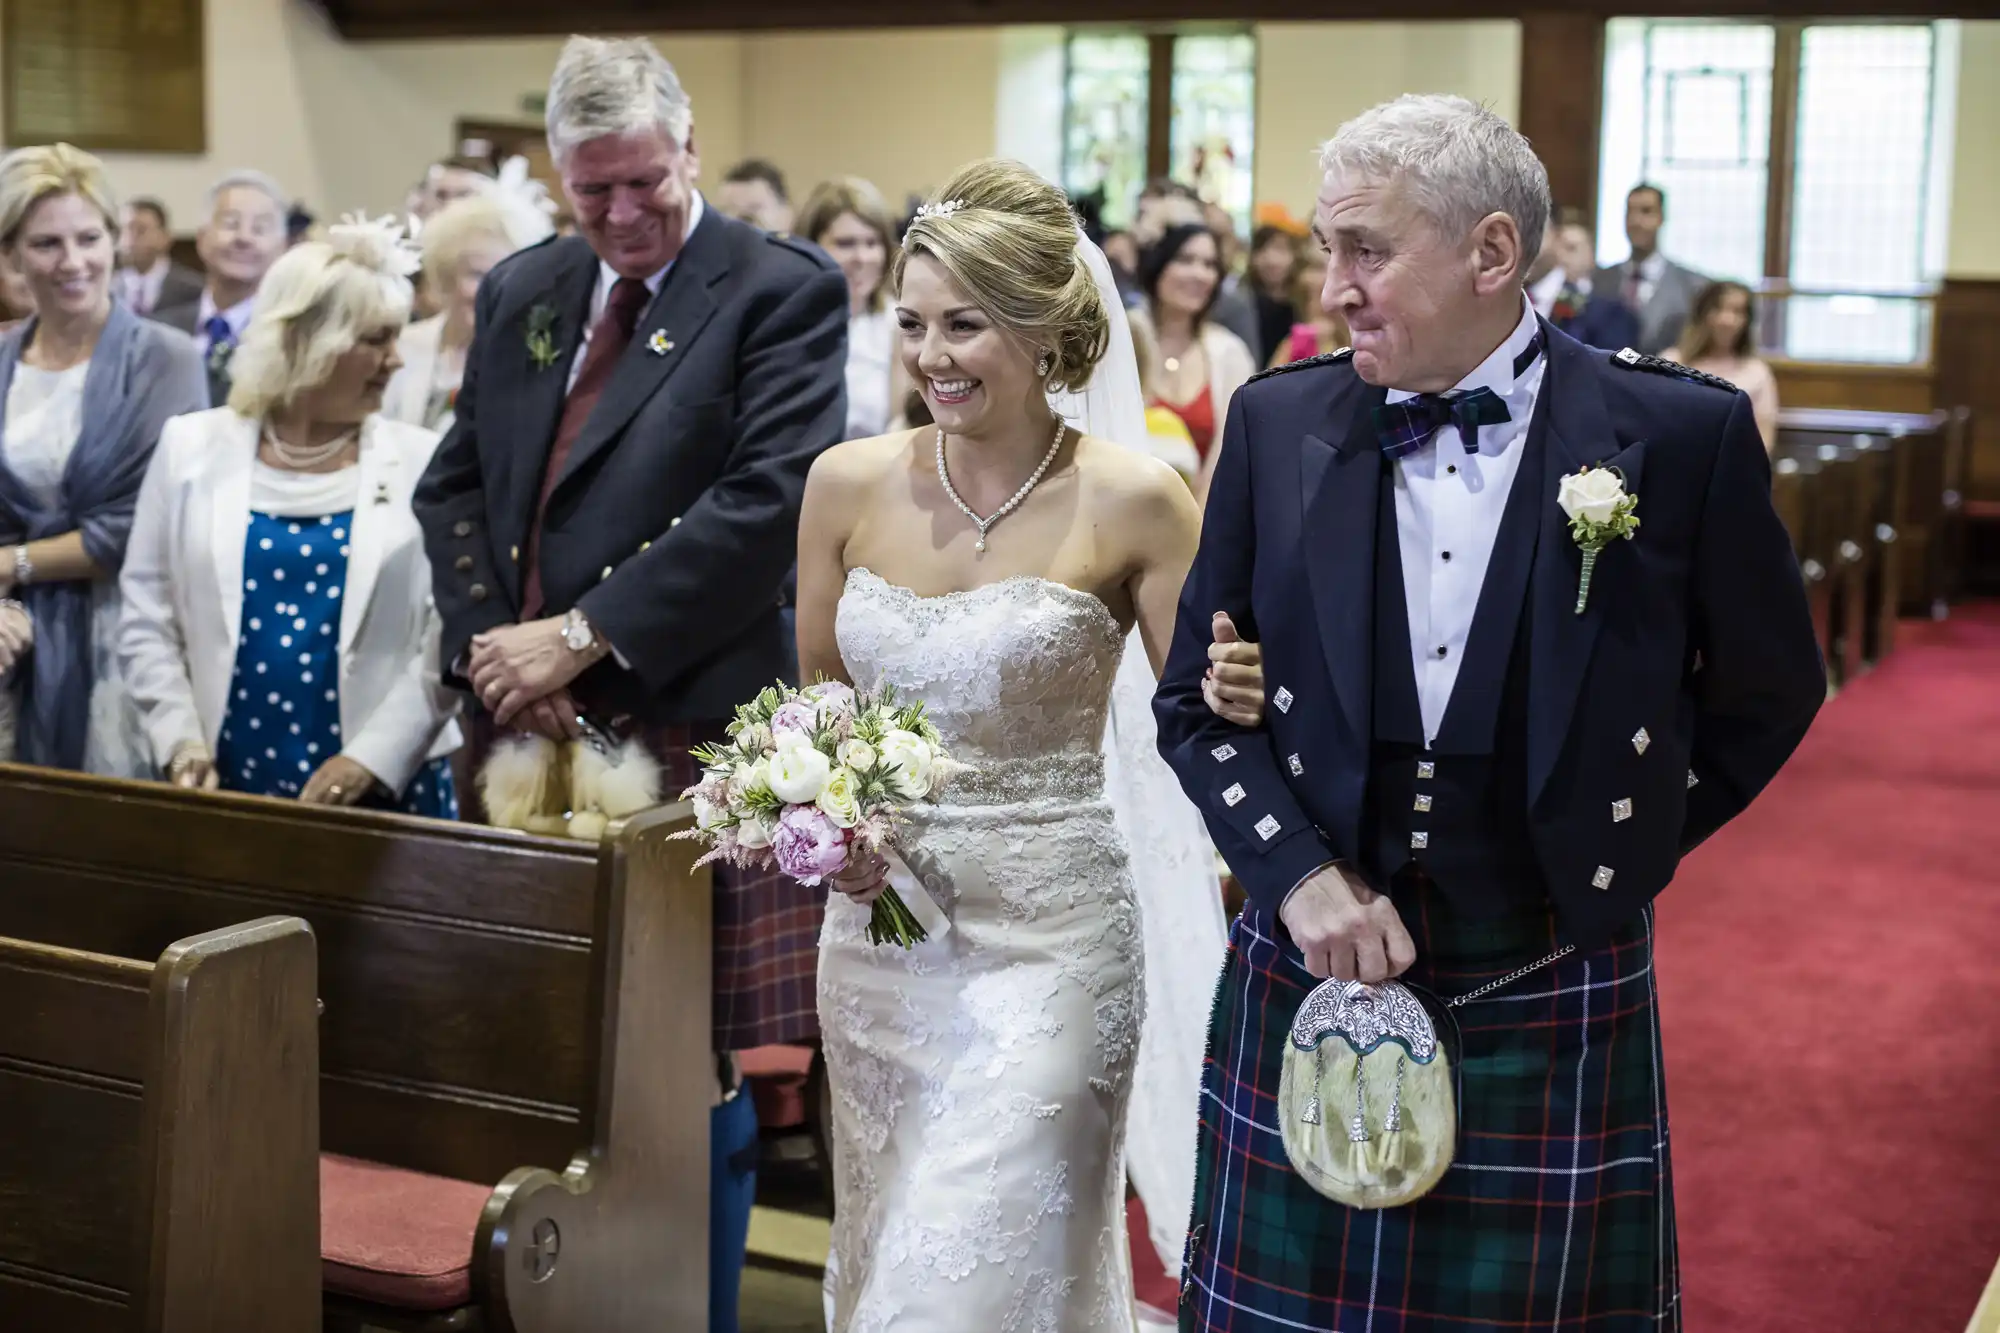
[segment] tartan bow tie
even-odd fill
[[[1501,424],[1513,419],[1505,402],[1491,389],[1483,386],[1469,391],[1443,394],[1419,394],[1407,400],[1374,408],[1373,421],[1384,456],[1393,461],[1418,450],[1448,423],[1457,425],[1465,453],[1476,453],[1479,426]],[[1542,351],[1540,330],[1516,357],[1512,374],[1516,383],[1529,371]]]
[[[1422,394],[1374,409],[1373,418],[1382,451],[1392,461],[1419,450],[1446,424],[1456,424],[1466,454],[1477,451],[1477,433],[1479,426],[1506,423],[1512,417],[1504,401],[1488,387],[1481,387],[1458,394]]]

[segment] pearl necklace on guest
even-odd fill
[[[264,440],[271,448],[274,457],[286,468],[297,471],[312,471],[341,455],[357,439],[359,428],[351,429],[318,446],[293,446],[282,439],[267,423],[262,432]]]
[[[939,480],[945,492],[959,510],[975,524],[979,534],[974,550],[983,553],[987,548],[986,534],[989,528],[1021,504],[1044,476],[1054,460],[1066,433],[1067,423],[1058,417],[1054,437],[1043,459],[1019,489],[991,515],[983,519],[959,496],[948,475],[945,454],[945,432],[941,426],[938,430],[936,444],[936,464]]]

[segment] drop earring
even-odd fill
[[[1048,351],[1043,350],[1039,356],[1036,364],[1037,376],[1045,378],[1049,375],[1051,367],[1051,357]]]

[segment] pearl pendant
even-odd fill
[[[987,548],[987,544],[983,535],[975,542],[975,551],[981,553],[985,552]]]

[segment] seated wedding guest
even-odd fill
[[[1142,323],[1127,320],[1138,370],[1140,394],[1146,402],[1144,421],[1148,433],[1147,446],[1152,454],[1175,469],[1192,489],[1196,484],[1201,471],[1201,459],[1185,423],[1170,409],[1155,402],[1151,377],[1159,361],[1150,332]]]
[[[417,254],[386,221],[332,226],[325,242],[305,242],[274,264],[239,352],[231,405],[168,422],[141,494],[122,582],[126,605],[119,645],[126,681],[141,710],[154,757],[180,786],[455,818],[457,805],[447,759],[460,737],[435,671],[439,621],[431,606],[431,572],[410,501],[439,436],[380,416],[381,397],[398,364],[396,342],[409,310]]]
[[[99,159],[69,145],[17,149],[0,160],[0,250],[28,284],[36,314],[0,340],[0,398],[4,403],[4,438],[0,438],[0,597],[14,600],[32,622],[33,650],[18,666],[17,757],[24,763],[126,777],[151,775],[151,764],[115,661],[119,587],[136,498],[163,424],[176,414],[201,410],[206,401],[201,359],[190,338],[134,315],[111,295],[118,211]]]
[[[717,205],[723,213],[774,234],[785,235],[792,233],[793,217],[784,175],[774,165],[763,159],[752,158],[742,161],[725,173],[717,193]]]
[[[1293,304],[1303,317],[1290,328],[1285,339],[1272,355],[1269,364],[1273,367],[1333,352],[1348,345],[1350,336],[1346,321],[1337,310],[1330,310],[1324,305],[1323,296],[1328,265],[1326,253],[1315,246],[1306,246],[1301,249],[1299,266],[1293,284]]]
[[[207,365],[210,403],[219,404],[229,401],[230,362],[251,316],[258,289],[268,269],[289,246],[288,221],[291,206],[280,186],[268,176],[256,171],[237,171],[223,177],[207,193],[207,217],[197,232],[197,250],[206,268],[206,285],[195,299],[156,308],[150,317],[195,337]]]
[[[449,205],[422,227],[423,284],[431,293],[440,313],[406,326],[399,341],[400,369],[391,382],[382,407],[383,416],[441,432],[450,428],[474,327],[475,304],[481,280],[502,259],[553,234],[551,220],[532,190],[524,196],[510,196],[497,187]]]
[[[1298,237],[1283,227],[1264,223],[1253,234],[1246,275],[1257,316],[1259,340],[1252,350],[1260,364],[1268,363],[1301,318],[1294,299],[1294,282],[1301,259]]]
[[[203,283],[202,275],[171,260],[172,237],[165,206],[154,198],[140,198],[129,201],[124,210],[118,248],[121,265],[116,276],[116,292],[120,299],[137,314],[149,315],[161,307],[170,307],[198,300]]]
[[[1148,300],[1144,310],[1133,312],[1132,322],[1146,326],[1155,359],[1143,372],[1153,385],[1153,401],[1172,410],[1185,423],[1199,454],[1206,460],[1218,435],[1231,395],[1257,369],[1243,340],[1209,317],[1221,283],[1220,248],[1206,224],[1196,222],[1172,226],[1144,254],[1139,275]]]
[[[885,277],[895,249],[895,224],[880,193],[867,181],[847,176],[817,185],[800,209],[796,224],[797,234],[824,249],[840,267],[848,283],[849,313],[845,369],[847,423],[845,439],[878,435],[889,429],[906,380],[895,351],[896,323],[885,296]]]
[[[1727,280],[1708,283],[1697,295],[1678,344],[1662,353],[1665,358],[1728,381],[1749,396],[1756,424],[1768,453],[1774,447],[1780,410],[1776,379],[1769,365],[1756,354],[1753,293],[1743,284]]]

